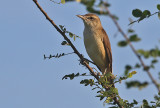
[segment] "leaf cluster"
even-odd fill
[[[141,40],[138,36],[133,29],[128,29],[128,34],[130,34],[129,39],[127,40],[123,40],[118,42],[118,46],[120,47],[124,47],[128,45],[129,42],[139,42]]]
[[[147,59],[147,58],[151,57],[155,58],[160,57],[160,51],[158,47],[156,47],[156,48],[148,50],[146,50],[140,49],[136,51],[145,58]],[[154,60],[153,62],[152,60],[152,63],[156,63],[157,61],[158,60]]]
[[[137,73],[136,71],[131,71],[133,72],[128,73],[124,76],[119,78],[119,79],[114,82],[115,83],[119,82],[120,84],[122,80],[127,80],[129,78],[133,78],[131,77]]]
[[[142,83],[138,81],[134,81],[136,80],[127,82],[126,83],[127,88],[136,87],[140,89],[141,91],[141,89],[146,87],[147,85],[148,87],[148,82],[146,81]]]
[[[142,108],[159,108],[160,106],[160,94],[159,94],[155,96],[154,95],[154,99],[156,100],[148,102],[146,99],[144,99],[142,104],[141,107]]]
[[[139,19],[137,20],[132,22],[128,25],[135,23],[136,22],[140,23],[139,22],[146,18],[150,18],[149,17],[154,15],[157,14],[158,14],[158,18],[160,19],[160,4],[157,4],[157,6],[158,12],[156,12],[152,14],[151,13],[149,10],[145,10],[143,11],[139,9],[135,9],[132,11],[132,15],[137,18]]]

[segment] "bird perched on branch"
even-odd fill
[[[89,13],[90,14],[80,15],[76,15],[83,20],[85,26],[83,34],[84,36],[84,42],[86,50],[89,56],[92,60],[97,66],[101,71],[103,75],[104,75],[109,72],[113,73],[112,72],[112,54],[111,47],[108,35],[107,34],[103,28],[101,24],[100,18],[97,15]]]

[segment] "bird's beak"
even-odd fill
[[[78,17],[84,20],[85,16],[84,18],[84,15],[75,15]]]

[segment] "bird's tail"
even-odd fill
[[[112,73],[112,64],[108,64],[107,69],[107,73],[110,73],[108,72]]]

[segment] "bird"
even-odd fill
[[[112,72],[112,54],[110,41],[108,36],[106,32],[103,28],[99,17],[96,14],[90,13],[83,15],[77,15],[77,17],[81,18],[83,20],[84,24],[85,27],[83,32],[84,42],[85,48],[87,53],[91,59],[96,65],[99,68],[103,75],[105,75],[110,72],[111,74]]]

